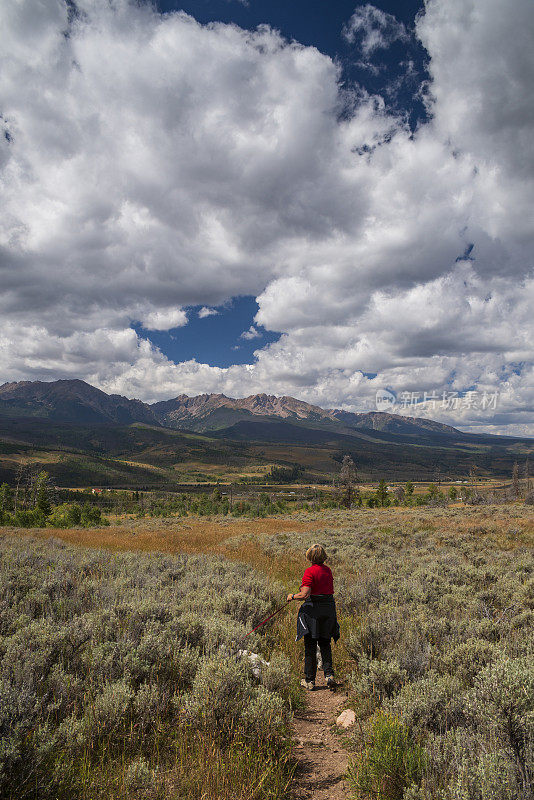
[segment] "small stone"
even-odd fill
[[[339,716],[336,721],[337,725],[345,729],[350,727],[354,724],[356,719],[354,710],[349,709],[345,709]]]

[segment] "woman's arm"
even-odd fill
[[[287,597],[287,601],[298,600],[306,600],[311,594],[311,587],[307,586],[301,586],[300,591],[294,594],[289,594]]]

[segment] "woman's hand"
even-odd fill
[[[311,594],[311,588],[307,586],[302,586],[299,592],[294,594],[288,594],[287,598],[287,602],[294,600],[306,600]]]

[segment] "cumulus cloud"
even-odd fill
[[[261,338],[261,333],[256,329],[254,325],[251,325],[248,330],[241,333],[240,338],[247,340],[251,340],[257,338]]]
[[[154,311],[146,313],[140,321],[143,327],[149,331],[166,331],[178,327],[186,326],[188,320],[186,312],[182,309],[171,308]]]
[[[343,36],[351,43],[358,41],[364,56],[368,56],[378,49],[384,49],[397,40],[405,41],[409,38],[405,25],[397,20],[394,16],[370,4],[366,4],[357,8],[349,21],[343,29]]]
[[[204,306],[198,312],[198,317],[202,319],[211,316],[217,315],[220,313],[216,309]]]
[[[240,396],[259,391],[293,395],[327,406],[372,407],[377,389],[404,391],[499,391],[499,409],[418,407],[418,413],[465,426],[531,432],[534,385],[532,367],[533,307],[534,101],[534,12],[530,0],[429,0],[414,29],[428,51],[430,80],[425,93],[429,119],[414,132],[376,96],[343,90],[339,68],[319,50],[288,42],[265,25],[254,33],[218,23],[202,26],[185,13],[159,14],[152,6],[125,1],[79,0],[76,14],[61,0],[25,0],[0,7],[3,34],[0,157],[2,212],[0,219],[0,380],[81,377],[107,390],[151,400],[215,390]],[[277,342],[256,351],[254,362],[225,369],[191,361],[175,365],[130,327],[136,321],[149,330],[167,330],[187,323],[186,307],[197,305],[202,319],[234,295],[255,295],[260,308],[245,338],[256,338],[256,324],[283,334]],[[345,30],[367,55],[408,34],[392,16],[369,5],[358,8]]]

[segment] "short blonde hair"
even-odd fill
[[[322,545],[318,544],[313,544],[306,552],[306,558],[313,564],[322,564],[326,561],[327,557],[326,551]]]

